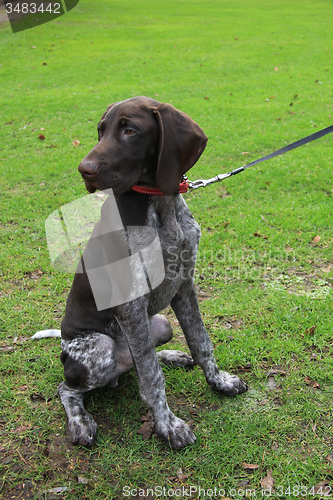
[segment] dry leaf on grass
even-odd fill
[[[53,398],[51,398],[53,397],[47,398],[43,395],[39,393],[33,393],[29,395],[31,396],[30,397],[33,402],[40,401],[46,402],[50,402]]]
[[[179,480],[183,482],[184,481],[191,475],[189,474],[184,474],[181,468],[180,467],[177,471],[177,476]]]
[[[272,476],[272,471],[268,470],[267,475],[264,479],[260,480],[260,483],[264,489],[269,489],[271,492],[274,491],[274,479]]]
[[[38,138],[41,140],[45,140],[45,136],[41,133],[42,134],[39,134]]]
[[[78,140],[74,140],[72,144],[75,146],[79,146],[80,145],[80,141]]]
[[[154,422],[149,415],[144,415],[140,417],[140,421],[144,422],[140,428],[137,432],[142,435],[145,440],[150,438],[153,432],[154,428]]]
[[[311,379],[309,378],[311,377],[306,376],[305,379],[304,378],[306,384],[311,386],[315,389],[316,389],[320,388],[320,384],[317,382]]]
[[[268,239],[268,237],[263,235],[260,235],[262,234],[255,232],[257,233],[252,234],[256,237],[262,237],[264,239]]]
[[[242,463],[241,462],[241,466],[244,470],[252,472],[253,471],[257,469],[259,469],[259,465],[256,464]]]
[[[305,333],[310,335],[313,334],[317,326],[318,325],[315,325],[311,327],[305,331]]]
[[[313,240],[313,243],[318,243],[320,240],[321,239],[319,235],[317,235],[313,238],[312,242]]]

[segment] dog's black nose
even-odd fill
[[[84,178],[91,178],[95,176],[99,168],[100,167],[93,162],[83,160],[80,164],[78,168],[79,171]]]

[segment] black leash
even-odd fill
[[[238,168],[230,172],[224,174],[220,174],[210,179],[206,180],[202,179],[194,181],[188,181],[188,186],[190,190],[196,189],[201,187],[205,187],[213,183],[218,182],[244,171],[246,169],[257,164],[275,157],[283,154],[320,138],[332,132],[333,132],[333,125],[328,127],[306,137],[284,147],[259,159],[252,162],[243,167]]]

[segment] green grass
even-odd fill
[[[235,400],[218,396],[209,389],[199,369],[187,373],[165,370],[168,401],[176,414],[192,424],[198,444],[176,453],[155,437],[145,441],[137,431],[146,410],[139,396],[135,373],[126,375],[117,391],[100,390],[86,396],[86,406],[99,424],[98,442],[92,450],[71,447],[66,438],[66,418],[55,388],[62,379],[58,339],[31,342],[28,337],[41,328],[59,327],[72,276],[58,273],[50,266],[43,222],[52,211],[86,193],[76,167],[97,141],[96,124],[109,103],[137,95],[147,95],[172,104],[192,116],[210,137],[205,153],[189,174],[190,179],[204,178],[231,170],[333,123],[332,97],[333,15],[330,1],[242,0],[123,2],[81,0],[77,7],[56,21],[13,35],[7,22],[0,26],[1,135],[0,150],[0,217],[1,239],[0,266],[0,347],[1,351],[0,442],[0,496],[5,499],[53,496],[42,492],[59,487],[67,487],[56,497],[66,499],[124,498],[123,486],[172,489],[193,487],[225,489],[217,497],[243,498],[251,488],[261,497],[262,481],[271,469],[277,491],[271,498],[321,498],[309,488],[320,483],[332,484],[332,407],[333,386],[332,337],[333,217],[332,140],[330,136],[247,171],[214,186],[185,195],[187,203],[203,229],[196,278],[203,318],[213,341],[219,365],[244,377],[251,389]],[[172,318],[176,335],[169,348],[185,347],[177,325]],[[250,472],[243,463],[258,465]],[[46,140],[37,139],[42,131]]]

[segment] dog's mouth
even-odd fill
[[[85,184],[86,188],[89,193],[94,193],[96,191],[97,187],[94,186],[87,181],[85,179]]]

